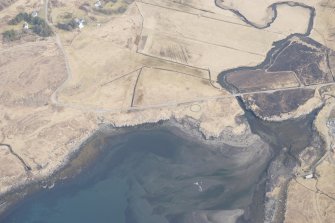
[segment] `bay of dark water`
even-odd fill
[[[61,223],[65,222],[78,223],[167,223],[192,222],[189,217],[197,213],[213,213],[223,210],[230,210],[243,209],[250,205],[255,187],[260,177],[264,172],[270,157],[269,148],[263,147],[254,149],[232,147],[227,145],[211,146],[189,139],[170,129],[162,128],[151,130],[138,130],[120,135],[106,137],[104,149],[94,163],[85,169],[76,177],[65,183],[57,183],[54,188],[41,191],[27,199],[9,213],[1,222],[6,223]]]

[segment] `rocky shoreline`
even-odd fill
[[[112,124],[101,124],[98,129],[90,136],[85,139],[70,155],[61,167],[47,178],[42,180],[27,182],[26,185],[15,188],[10,192],[3,196],[1,200],[4,201],[0,206],[0,215],[5,216],[7,210],[15,206],[39,190],[51,188],[56,184],[65,182],[80,173],[81,170],[92,164],[101,151],[101,149],[91,149],[96,147],[96,143],[92,143],[101,135],[116,135],[141,129],[142,130],[163,126],[170,128],[176,128],[183,134],[182,137],[187,137],[199,142],[214,146],[222,145],[227,143],[227,134],[229,130],[222,131],[219,137],[216,138],[210,137],[210,140],[200,129],[199,122],[189,117],[180,119],[172,118],[168,120],[162,120],[157,122],[125,127],[116,127]],[[278,171],[283,162],[289,155],[286,149],[279,151],[273,147],[273,158],[267,169],[267,173],[260,181],[258,188],[261,188],[254,195],[254,201],[258,203],[259,207],[250,209],[254,212],[247,211],[245,216],[240,219],[258,219],[263,215],[266,222],[282,222],[284,217],[286,201],[286,192],[289,181],[294,177],[294,169],[296,166],[296,160],[289,158],[290,161],[284,165],[285,173]],[[263,135],[259,132],[255,132],[252,121],[246,119],[241,122],[248,122],[250,126],[245,132],[244,137],[230,133],[229,136],[232,145],[243,145],[248,147],[256,142],[255,146],[264,144],[264,134],[262,140],[258,135]],[[271,198],[268,194],[278,190],[280,191],[277,195]],[[286,176],[286,180],[282,180],[278,181],[278,177]],[[245,112],[251,112],[244,107]],[[271,143],[266,139],[266,144]],[[276,177],[268,177],[272,175],[276,175]]]
[[[24,185],[13,188],[12,190],[1,197],[3,202],[0,206],[0,216],[6,216],[7,211],[32,196],[40,190],[52,188],[56,184],[63,183],[77,175],[84,169],[92,164],[101,151],[101,149],[96,149],[95,140],[101,136],[99,135],[116,135],[131,131],[148,129],[163,126],[170,128],[176,128],[181,133],[183,137],[191,138],[192,140],[207,144],[211,146],[218,146],[223,144],[221,143],[228,143],[225,138],[206,139],[206,137],[199,129],[199,123],[198,123],[190,118],[186,118],[179,120],[173,118],[166,121],[160,121],[156,123],[150,123],[138,125],[130,127],[115,127],[110,124],[102,124],[92,135],[87,138],[69,155],[67,160],[54,172],[47,178],[41,180],[29,181]],[[264,144],[259,137],[253,136],[251,132],[246,134],[252,137],[249,143],[255,144],[252,147],[259,145]],[[237,136],[234,140],[237,142],[242,140]],[[243,142],[243,144],[249,144],[247,143]]]
[[[219,137],[209,137],[201,130],[199,121],[190,117],[177,118],[173,117],[167,120],[161,120],[157,122],[150,122],[145,124],[123,127],[117,127],[113,124],[106,122],[90,135],[77,146],[59,168],[48,177],[40,180],[26,182],[26,185],[19,186],[0,197],[3,202],[0,206],[0,216],[6,216],[7,211],[40,190],[51,188],[56,184],[63,183],[77,175],[84,169],[92,164],[97,156],[101,153],[101,149],[94,149],[97,145],[93,142],[101,135],[116,135],[137,130],[143,130],[163,126],[170,128],[176,128],[182,133],[182,137],[190,138],[194,141],[201,142],[212,146],[216,146],[229,143],[234,146],[249,147],[250,151],[255,146],[265,144],[271,145],[273,154],[266,173],[260,181],[257,192],[254,195],[254,201],[261,206],[250,208],[240,220],[260,219],[262,215],[266,222],[283,222],[285,212],[287,188],[289,182],[294,176],[294,169],[297,164],[296,160],[292,158],[290,152],[284,148],[275,148],[277,142],[268,139],[275,136],[265,136],[263,132],[267,131],[254,124],[260,122],[269,123],[270,126],[274,122],[263,121],[244,105],[241,99],[240,104],[245,113],[245,117],[240,118],[240,122],[245,123],[247,127],[243,134],[236,135],[228,129],[223,129]],[[280,168],[283,163],[287,163],[281,168]],[[279,178],[284,176],[284,180]],[[299,120],[304,119],[300,116]],[[304,113],[303,117],[307,117]],[[280,172],[284,168],[284,172]],[[256,131],[255,128],[260,130]]]

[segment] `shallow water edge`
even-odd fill
[[[243,205],[244,214],[237,222],[261,222],[260,220],[266,218],[269,212],[269,207],[265,205],[269,203],[269,199],[265,196],[266,192],[276,185],[276,180],[268,176],[275,174],[277,170],[284,171],[289,180],[293,173],[292,171],[297,162],[294,157],[308,145],[312,144],[313,135],[315,135],[312,123],[317,111],[307,116],[281,123],[273,123],[260,120],[249,111],[245,110],[246,114],[244,120],[250,124],[251,130],[254,134],[261,136],[255,144],[245,148],[228,146],[223,153],[225,158],[229,159],[240,155],[239,159],[244,160],[249,156],[255,155],[254,152],[267,151],[269,152],[264,154],[266,161],[264,168],[253,188],[253,197],[250,205]],[[147,124],[131,127],[118,128],[108,125],[101,126],[97,131],[80,146],[80,149],[73,153],[67,164],[61,169],[56,172],[50,177],[41,181],[32,183],[24,187],[19,188],[6,195],[1,201],[5,201],[6,208],[0,206],[3,210],[0,219],[0,223],[13,211],[33,198],[41,191],[46,192],[60,185],[66,185],[81,174],[93,167],[101,158],[105,154],[107,142],[112,138],[116,141],[112,142],[116,145],[118,140],[122,141],[123,136],[139,132],[158,131],[162,130],[171,132],[179,137],[196,144],[204,145],[209,148],[221,147],[228,144],[220,138],[207,140],[199,130],[198,125],[191,120],[187,119],[181,121],[173,120],[161,121],[157,123]],[[176,222],[196,222],[188,216],[178,216]],[[270,208],[270,213],[274,209],[285,209],[285,204],[277,204]],[[196,212],[199,219],[208,213]],[[285,186],[281,195],[285,202]],[[275,164],[280,164],[282,168],[274,168]],[[281,222],[283,216],[279,216],[277,222]],[[269,148],[265,150],[258,150],[259,147]],[[289,134],[278,134],[277,130],[283,132]],[[283,150],[284,147],[290,147],[289,151]],[[300,136],[301,140],[296,140],[296,136]],[[228,208],[223,206],[218,208]],[[287,132],[288,129],[294,130]],[[250,154],[245,152],[249,150]]]
[[[1,200],[5,200],[7,209],[3,209],[2,219],[0,217],[0,221],[10,214],[13,208],[15,209],[31,198],[33,198],[35,193],[41,190],[48,190],[48,188],[52,189],[54,185],[65,184],[72,181],[71,180],[76,176],[93,166],[101,156],[106,148],[102,145],[106,145],[106,140],[111,137],[119,137],[125,134],[130,134],[139,131],[149,131],[165,129],[166,130],[174,133],[180,137],[192,142],[202,144],[211,147],[222,147],[223,143],[220,139],[210,140],[205,140],[204,136],[199,131],[197,125],[188,120],[183,120],[182,122],[178,122],[175,120],[171,120],[167,121],[163,121],[153,124],[146,124],[134,127],[118,128],[114,128],[111,126],[103,126],[87,140],[81,146],[80,150],[72,154],[67,164],[61,169],[55,173],[49,178],[39,182],[35,182],[28,185],[24,188],[20,188],[8,194]],[[229,158],[247,150],[244,148],[229,148],[224,152],[224,156]],[[250,154],[247,153],[243,155],[252,156],[255,149],[249,148]],[[269,152],[266,159],[269,160],[272,152]],[[266,145],[259,140],[260,145],[264,146]]]

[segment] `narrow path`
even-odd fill
[[[61,51],[61,52],[63,55],[64,60],[66,68],[67,76],[67,77],[63,83],[54,91],[50,98],[52,104],[56,105],[60,104],[58,102],[57,94],[64,88],[67,83],[72,77],[72,75],[70,67],[67,56],[61,41],[59,35],[55,32],[54,31],[55,36],[55,40],[57,45]],[[49,0],[44,0],[45,22],[51,27],[54,27],[52,23],[50,23],[49,19],[48,8],[49,4]]]
[[[66,53],[59,37],[58,34],[54,34],[57,36],[55,36],[56,42],[63,55],[64,60],[66,68],[67,76],[64,82],[55,90],[51,96],[51,100],[52,104],[57,105],[58,103],[58,99],[57,97],[59,92],[62,90],[72,77],[71,69],[70,68]]]
[[[86,106],[84,107],[77,104],[68,104],[60,103],[56,101],[56,105],[89,112],[105,113],[106,112],[120,112],[124,111],[125,112],[142,110],[151,109],[157,109],[169,107],[173,107],[181,105],[189,104],[199,102],[204,102],[214,100],[229,98],[234,98],[252,94],[261,94],[265,93],[269,94],[274,93],[278,91],[285,91],[297,89],[314,89],[317,87],[333,85],[335,85],[335,83],[332,83],[328,84],[321,84],[312,86],[308,86],[289,88],[283,88],[274,90],[260,91],[232,94],[226,95],[222,95],[207,97],[200,98],[200,97],[189,100],[181,101],[173,101],[166,103],[158,104],[154,105],[138,106],[131,105],[133,106],[125,109],[119,108],[121,109],[107,109],[99,108],[97,109],[93,108],[89,108]]]

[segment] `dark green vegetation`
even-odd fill
[[[3,39],[3,41],[8,42],[18,40],[21,38],[22,34],[21,32],[17,31],[16,31],[12,29],[13,30],[8,30],[2,33]]]
[[[94,7],[93,10],[99,12],[103,14],[109,15],[116,14],[123,14],[127,9],[128,5],[135,1],[133,0],[106,0],[101,2],[104,2],[103,5],[109,3],[109,2],[112,3],[112,6],[118,2],[119,1],[123,3],[118,7],[111,8],[107,7],[97,7],[99,8]]]
[[[57,28],[68,31],[72,31],[74,29],[78,27],[78,25],[76,21],[74,20],[76,19],[72,19],[67,22],[63,23],[59,23],[57,24]]]
[[[32,20],[32,16],[27,13],[20,13],[16,15],[15,18],[11,19],[8,23],[10,25],[16,25],[23,21],[30,22]]]
[[[10,25],[16,25],[24,21],[28,23],[31,31],[37,35],[43,37],[48,37],[53,35],[53,32],[51,28],[46,22],[45,20],[37,16],[35,17],[30,14],[21,12],[15,16],[16,17],[12,19],[7,23]],[[17,40],[21,38],[25,32],[23,31],[16,31],[12,29],[13,30],[4,31],[6,32],[2,33],[4,42],[5,41],[13,41]]]
[[[120,7],[116,9],[111,9],[99,8],[95,8],[94,10],[103,14],[109,15],[116,14],[121,14],[125,12],[126,11],[126,7]]]
[[[68,31],[72,31],[73,29],[78,28],[78,22],[80,22],[78,18],[76,22],[76,18],[75,20],[74,15],[71,13],[64,13],[66,14],[62,15],[63,22],[58,22],[56,26],[57,28]],[[87,5],[89,5],[88,3]]]

